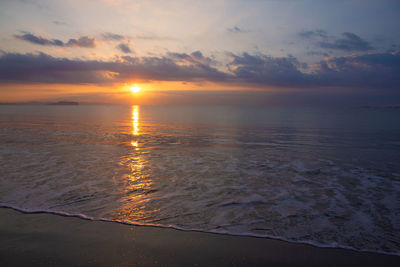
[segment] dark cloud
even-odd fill
[[[261,54],[253,55],[246,53],[240,55],[230,54],[231,60],[227,66],[230,71],[224,72],[215,68],[218,63],[211,58],[204,56],[199,50],[189,54],[185,53],[168,53],[164,56],[142,57],[124,56],[116,58],[115,61],[79,60],[52,57],[43,53],[37,54],[28,54],[2,53],[0,57],[0,83],[12,82],[27,83],[31,82],[72,84],[81,83],[101,84],[119,82],[126,82],[133,79],[150,80],[191,82],[208,81],[262,88],[274,87],[291,88],[344,87],[353,88],[394,89],[399,89],[400,79],[400,53],[374,53],[341,57],[329,57],[312,66],[306,66],[293,56],[279,57],[273,57]]]
[[[171,53],[171,52],[167,54],[168,56],[169,57],[180,62],[180,64],[195,64],[205,66],[211,65],[215,65],[216,63],[214,60],[208,57],[204,57],[202,53],[199,51],[195,51],[190,54],[182,53]]]
[[[303,31],[298,34],[302,39],[309,40],[315,43],[315,45],[321,48],[333,50],[338,50],[350,52],[357,51],[369,51],[375,49],[371,44],[357,35],[353,33],[348,32],[344,32],[340,38],[335,37],[331,36],[328,36],[327,32],[321,29],[317,29],[319,30]]]
[[[60,40],[56,39],[48,39],[41,36],[37,36],[30,33],[22,33],[24,34],[14,35],[14,37],[20,40],[26,41],[37,45],[48,46],[72,47],[92,48],[96,47],[96,43],[95,38],[90,37],[86,36],[78,37],[80,38],[71,39],[66,43]]]
[[[128,81],[135,78],[147,80],[180,81],[199,81],[203,80],[214,81],[221,81],[227,79],[229,75],[218,70],[204,63],[209,59],[197,53],[191,54],[169,54],[163,57],[136,57],[124,56],[115,61],[107,62],[92,60],[76,60],[64,58],[55,58],[46,54],[25,54],[3,53],[0,58],[0,82],[31,82],[54,83],[76,84],[85,83],[93,83],[97,84]]]
[[[240,56],[232,55],[233,59],[228,65],[237,80],[241,80],[247,83],[262,86],[274,86],[291,88],[308,87],[342,87],[373,88],[378,89],[387,88],[398,89],[400,82],[400,53],[380,53],[360,55],[356,55],[345,57],[330,57],[323,60],[314,66],[310,67],[305,73],[300,70],[305,67],[294,57],[286,57],[276,58],[263,55],[250,55],[246,53]]]
[[[160,57],[134,57],[126,56],[121,58],[125,61],[122,67],[121,73],[121,77],[129,79],[131,77],[142,78],[152,80],[185,81],[194,81],[198,80],[217,81],[224,81],[229,79],[230,75],[220,71],[213,67],[212,65],[214,61],[210,58],[203,56],[201,52],[197,51],[190,54],[182,53],[167,53],[167,55]]]
[[[315,74],[315,83],[328,86],[363,87],[380,89],[385,88],[400,89],[400,53],[396,52],[397,53],[381,53],[358,55],[343,57],[333,57],[325,59],[319,63]]]
[[[247,31],[242,29],[236,26],[232,27],[234,28],[230,28],[226,29],[229,31],[227,32],[234,33],[245,33],[249,31]]]
[[[338,50],[349,51],[365,51],[372,50],[374,49],[370,43],[364,40],[355,34],[350,32],[346,32],[342,34],[343,38],[337,39],[331,42],[325,41],[319,42],[318,44],[321,48]]]
[[[35,54],[25,54],[3,53],[0,58],[0,81],[5,82],[31,82],[75,84],[84,83],[98,83],[107,82],[107,78],[104,75],[103,71],[112,68],[110,63],[95,61],[86,61],[72,60],[64,58],[55,58],[43,53]]]
[[[107,33],[103,33],[102,36],[104,40],[115,41],[120,41],[125,39],[126,38],[122,35],[108,32]]]
[[[66,46],[75,47],[79,47],[92,48],[96,47],[96,45],[95,38],[90,37],[86,36],[82,36],[82,37],[71,39],[66,44]]]
[[[40,36],[36,36],[32,34],[28,33],[23,33],[25,34],[15,35],[14,36],[14,37],[20,40],[23,40],[34,44],[46,46],[64,46],[64,44],[62,41],[55,39],[52,40],[44,38]]]
[[[325,52],[315,51],[310,51],[306,53],[307,55],[314,56],[321,56],[328,57],[329,55],[329,54]]]
[[[326,38],[328,37],[326,32],[325,31],[321,29],[316,29],[318,30],[308,31],[303,31],[299,33],[299,36],[305,39],[320,38]]]
[[[129,44],[126,44],[122,43],[120,44],[116,47],[116,48],[125,53],[132,53],[131,48],[130,50]]]
[[[284,57],[274,57],[263,55],[252,55],[245,53],[240,56],[232,54],[232,61],[227,65],[236,78],[246,82],[269,86],[286,86],[302,87],[307,85],[307,75],[303,74],[298,68],[303,67],[296,58],[292,56]]]

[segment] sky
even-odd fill
[[[171,104],[318,105],[400,105],[400,2],[396,0],[228,0],[198,1],[170,0],[159,1],[91,0],[82,1],[72,0],[0,0],[0,102],[47,101],[71,100],[90,103],[162,105]],[[131,86],[141,87],[140,93],[132,93]]]

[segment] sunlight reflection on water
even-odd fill
[[[399,228],[399,141],[398,110],[330,110],[212,107],[138,107],[90,106],[68,107],[43,106],[27,107],[0,107],[0,203],[28,210],[47,210],[136,223],[171,225],[186,229],[195,229],[218,232],[280,237],[296,241],[310,241],[318,244],[329,245],[334,243],[361,249],[373,249],[398,252]]]
[[[151,171],[148,160],[143,155],[139,148],[139,141],[140,113],[139,106],[135,105],[132,108],[132,142],[131,140],[132,149],[126,156],[122,157],[120,164],[128,169],[129,173],[124,175],[123,178],[125,180],[124,184],[125,196],[120,199],[121,206],[117,212],[116,210],[116,216],[118,220],[141,221],[145,221],[159,210],[146,206],[147,202],[151,200],[151,194],[148,193],[153,191],[152,187],[153,183],[151,176]]]

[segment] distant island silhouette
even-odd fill
[[[49,105],[79,105],[79,103],[78,102],[68,101],[57,101],[59,102],[49,103],[47,104]]]

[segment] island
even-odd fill
[[[58,101],[60,102],[48,103],[48,105],[79,105],[79,103],[78,102],[68,101]]]

